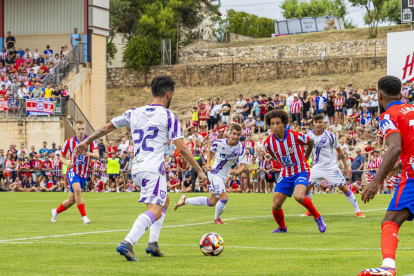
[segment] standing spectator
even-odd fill
[[[334,102],[334,98],[331,94],[330,96],[330,91],[327,98],[326,107],[326,109],[327,115],[329,119],[329,125],[332,125],[334,121],[335,111]],[[334,89],[333,91],[335,91]]]
[[[361,97],[362,96],[358,93],[358,89],[356,88],[354,88],[353,91],[353,95],[357,102],[357,107],[360,106],[361,102],[362,102]]]
[[[243,100],[243,94],[239,94],[239,99],[236,101],[235,106],[236,112],[235,110],[235,115],[239,117],[243,116],[242,115],[243,110],[246,103],[247,102]]]
[[[231,124],[230,123],[231,105],[230,106],[228,98],[226,98],[223,105],[221,107],[222,115],[222,119],[221,117],[222,122],[226,122],[227,125]]]
[[[127,152],[128,151],[123,151],[122,153],[120,167],[120,171],[121,175],[124,179],[128,179],[128,169],[130,161],[130,158]]]
[[[99,153],[100,158],[102,158],[106,150],[105,146],[103,142],[103,140],[104,139],[100,138],[98,143],[98,147]]]
[[[53,90],[52,87],[52,83],[48,83],[47,86],[47,87],[44,92],[44,98],[48,99],[52,98],[52,94]]]
[[[364,89],[363,94],[361,98],[361,106],[362,108],[367,107],[369,110],[370,108],[370,95],[368,94],[368,90],[366,89]]]
[[[194,157],[201,169],[205,163],[204,157],[200,156],[200,151],[196,149]],[[192,178],[191,176],[192,184],[192,192],[195,192],[195,187],[196,181],[198,177],[198,173],[193,167],[192,172]],[[200,186],[199,188],[200,192],[203,192],[203,187]]]
[[[27,157],[28,155],[28,151],[25,149],[24,144],[22,141],[20,144],[20,148],[17,152],[17,156],[20,157]]]
[[[16,41],[15,37],[11,35],[11,31],[8,31],[7,34],[6,43],[6,47],[8,51],[13,48],[15,43],[16,43]]]
[[[57,85],[54,90],[52,92],[52,100],[56,102],[57,102],[60,100],[58,99],[62,97],[62,94],[61,89],[60,91]]]
[[[252,108],[252,104],[250,103],[250,99],[248,98],[246,98],[246,101],[243,107],[243,111],[242,109],[243,115],[243,120],[246,121],[251,113]]]
[[[54,50],[50,49],[50,45],[47,45],[46,48],[46,50],[44,50],[45,59],[48,58],[46,59],[50,59],[50,57],[53,57],[53,51]],[[47,54],[47,58],[46,56]]]
[[[365,159],[363,155],[361,153],[361,149],[358,148],[356,151],[357,156],[354,159],[352,163],[352,181],[354,182],[358,179],[362,177]]]
[[[288,95],[286,101],[286,105],[288,109],[289,119],[290,123],[292,123],[292,114],[290,108],[294,100],[294,96],[293,96],[291,91],[288,91],[287,94]]]
[[[378,89],[374,88],[372,89],[372,93],[370,97],[371,98],[371,102],[370,102],[372,118],[375,118],[377,113],[378,113],[378,105],[379,107],[378,98],[377,90]]]
[[[200,98],[198,104],[197,102],[197,106],[199,111],[200,112],[206,109],[206,104],[204,104],[203,100],[204,102],[203,98]]]
[[[258,96],[254,96],[253,101],[253,115],[256,119],[257,116],[260,116],[260,111],[261,111],[259,98]]]
[[[335,115],[335,119],[339,121],[340,121],[341,124],[343,124],[343,108],[345,103],[345,99],[342,93],[343,92],[339,92],[338,91],[337,96],[334,101]]]
[[[212,129],[211,112],[210,114],[211,108],[211,100],[208,100],[208,101],[205,107],[205,117],[207,126],[207,130],[211,130]]]
[[[303,93],[302,104],[303,105],[302,118],[304,118],[309,110],[310,110],[311,106],[311,97],[308,93],[308,91],[304,91]]]
[[[302,102],[298,100],[298,95],[295,93],[293,97],[294,99],[292,103],[290,105],[290,112],[292,120],[292,122],[294,122],[296,121],[299,125],[301,121],[301,115],[300,117],[302,110]]]
[[[347,116],[349,117],[350,116],[353,114],[353,109],[357,107],[358,106],[358,102],[357,101],[354,97],[353,93],[351,92],[349,92],[349,95],[347,100],[346,101]]]
[[[43,143],[43,148],[40,149],[39,152],[41,160],[43,161],[45,160],[45,156],[48,156],[50,154],[50,150],[48,149],[47,148],[47,143],[45,140]]]
[[[74,32],[75,33],[71,34],[71,42],[72,48],[76,46],[81,40],[81,36],[78,32],[77,28],[74,28]]]
[[[119,144],[118,149],[119,150],[121,150],[122,154],[125,150],[126,152],[128,147],[127,138],[123,137],[121,140],[121,144]]]
[[[203,127],[207,127],[207,123],[206,118],[207,117],[206,113],[205,104],[203,104],[204,106],[202,110],[199,109],[199,128],[201,129]]]
[[[262,94],[261,97],[262,98],[259,103],[260,111],[260,117],[263,122],[264,118],[264,117],[267,111],[266,107],[268,100],[266,99],[266,95],[264,94]]]
[[[319,95],[316,97],[315,102],[316,109],[315,111],[315,115],[317,114],[321,114],[323,110],[327,109],[326,108],[326,104],[327,100],[324,96],[323,98],[323,91],[319,91]]]
[[[1,182],[2,180],[5,181],[5,178],[3,174],[3,171],[5,167],[4,164],[5,164],[6,156],[4,154],[4,149],[0,149],[0,189],[1,187]]]

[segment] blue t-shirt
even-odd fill
[[[364,163],[365,159],[363,155],[362,154],[360,155],[355,157],[353,162],[352,163],[352,170],[357,170],[361,165],[362,164]]]
[[[48,55],[53,57],[53,50],[49,49],[51,50],[46,50],[48,49],[44,50],[44,55],[48,54]]]
[[[253,107],[255,114],[259,114],[260,112],[259,102],[257,101],[256,100],[253,104]]]
[[[48,154],[50,154],[50,150],[48,149],[41,148],[39,151],[39,153],[40,155],[46,152]],[[41,156],[41,160],[44,161],[44,156]]]
[[[371,120],[371,118],[370,117],[364,118],[365,117],[361,118],[360,122],[361,126],[366,126],[368,122],[372,121]]]
[[[366,111],[367,113],[367,119],[368,117],[371,121],[371,118],[372,120],[371,113],[370,111]],[[364,111],[362,111],[360,112],[361,118],[363,118],[363,115]]]
[[[264,122],[262,121],[258,122],[257,120],[256,122],[256,126],[264,127]]]
[[[80,42],[74,39],[81,39],[81,37],[79,33],[73,33],[71,36],[72,46],[74,46],[78,44]]]
[[[319,96],[315,99],[316,109],[319,110],[323,109],[324,106],[326,102],[327,101],[325,97],[319,97]]]

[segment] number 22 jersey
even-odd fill
[[[165,147],[170,139],[174,141],[183,138],[184,134],[179,121],[175,115],[169,110],[160,105],[147,105],[137,108],[132,108],[120,116],[113,118],[111,121],[116,128],[127,127],[131,129],[132,138],[134,143],[134,152],[135,156],[133,162],[133,171],[142,171],[158,173],[165,175],[164,162],[164,155]]]

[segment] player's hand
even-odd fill
[[[71,169],[72,168],[74,167],[73,163],[69,163],[69,165],[67,167]]]
[[[198,174],[199,186],[203,186],[202,187],[206,186],[207,182],[207,178],[205,174],[203,173],[205,172],[202,172]]]
[[[210,165],[206,165],[205,169],[207,170],[205,171],[211,171],[211,166]]]
[[[88,151],[88,144],[84,141],[80,143],[75,147],[74,152],[75,156],[77,156],[84,152]]]
[[[238,175],[239,174],[237,170],[238,169],[234,169],[230,170],[229,174],[230,172],[230,175]]]
[[[347,177],[352,178],[352,173],[350,169],[349,168],[348,166],[346,169],[345,167],[345,172],[346,176],[349,176]]]
[[[376,182],[372,181],[371,182],[371,183],[367,185],[361,194],[361,199],[364,203],[365,204],[367,203],[374,198],[379,188],[379,186]]]

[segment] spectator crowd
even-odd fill
[[[373,177],[381,164],[386,148],[382,134],[379,128],[379,114],[378,93],[375,88],[359,89],[350,84],[347,89],[340,87],[337,91],[326,86],[325,90],[288,92],[285,94],[265,95],[245,97],[241,94],[231,104],[229,99],[200,99],[189,111],[192,120],[185,120],[182,125],[184,130],[187,147],[191,150],[199,165],[205,168],[206,156],[214,140],[228,137],[232,124],[239,124],[242,129],[241,141],[246,149],[246,160],[249,168],[237,176],[229,177],[227,181],[227,192],[272,193],[281,169],[280,163],[265,152],[263,143],[269,134],[268,128],[264,123],[264,117],[267,112],[277,109],[285,110],[289,115],[289,124],[285,127],[306,134],[313,130],[312,117],[318,113],[324,116],[324,127],[336,136],[347,157],[348,166],[352,168],[352,178],[346,180],[353,193],[360,193]],[[7,191],[68,191],[66,175],[67,168],[60,162],[61,146],[54,143],[50,149],[45,141],[37,153],[35,146],[31,146],[29,152],[22,143],[19,148],[14,144],[7,150],[0,149],[0,188]],[[86,191],[95,192],[137,192],[140,188],[135,186],[131,178],[132,161],[134,157],[133,139],[125,134],[119,144],[112,140],[106,148],[102,139],[98,141],[100,159],[92,161]],[[168,188],[170,192],[207,192],[198,184],[197,174],[180,155],[173,143],[169,142],[165,149],[165,168]],[[381,187],[381,193],[393,193],[401,174],[388,176]],[[402,87],[402,102],[413,103],[414,90],[412,84],[408,83]],[[338,192],[325,181],[318,188],[314,188],[314,193],[331,193]],[[338,161],[339,168],[344,169],[343,161]],[[312,156],[307,162],[312,166]]]

